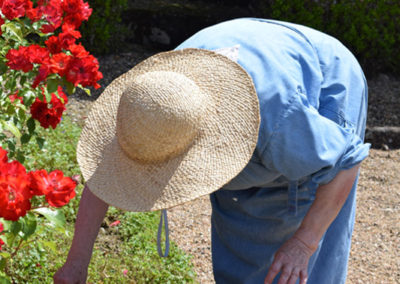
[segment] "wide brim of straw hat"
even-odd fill
[[[240,65],[226,57],[211,51],[191,48],[182,50],[159,53],[145,60],[113,81],[94,103],[81,135],[77,150],[77,158],[84,178],[91,192],[110,205],[129,211],[150,211],[169,208],[211,193],[219,189],[237,175],[246,165],[250,159],[256,146],[260,121],[258,98],[251,78]],[[212,109],[207,113],[201,130],[190,147],[177,156],[162,162],[154,163],[143,163],[130,159],[120,147],[116,133],[117,113],[121,96],[136,76],[155,71],[169,71],[181,74],[190,79],[213,100]]]

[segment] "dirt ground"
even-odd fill
[[[372,149],[368,158],[363,163],[360,175],[358,193],[357,213],[350,258],[347,284],[365,283],[378,284],[400,283],[400,227],[399,223],[400,209],[400,150],[385,151]],[[194,202],[169,210],[169,218],[171,239],[189,254],[193,255],[193,261],[198,277],[198,281],[203,284],[214,283],[212,273],[210,243],[210,216],[211,210],[208,197],[204,197]]]

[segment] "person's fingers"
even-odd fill
[[[278,255],[276,255],[273,262],[270,267],[266,277],[264,281],[264,284],[271,284],[274,279],[279,272],[280,272],[282,265],[281,258],[278,253]]]
[[[281,274],[279,279],[278,284],[287,284],[290,277],[292,273],[292,267],[290,266],[284,266],[282,270],[281,269]]]
[[[289,278],[287,283],[290,284],[295,284],[297,280],[300,276],[300,269],[298,268],[294,268],[291,273],[291,274],[290,278]]]
[[[299,284],[306,284],[308,279],[308,273],[307,269],[304,269],[300,271],[300,280]]]

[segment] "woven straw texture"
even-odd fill
[[[210,193],[220,188],[238,174],[249,161],[256,146],[260,121],[258,100],[251,77],[238,64],[223,56],[210,51],[198,49],[184,49],[186,50],[160,53],[145,60],[112,82],[93,105],[78,143],[77,156],[82,173],[91,191],[106,203],[125,210],[134,211],[149,211],[169,208]],[[162,103],[160,109],[152,111],[153,106]],[[149,91],[156,90],[149,100],[147,95]],[[172,117],[169,121],[169,113],[173,113]],[[158,100],[155,104],[152,97]]]

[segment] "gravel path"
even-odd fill
[[[400,227],[399,223],[400,209],[400,150],[371,150],[370,156],[363,164],[360,175],[358,197],[358,208],[349,267],[348,279],[347,283],[400,283]],[[204,197],[197,200],[169,210],[169,218],[171,234],[171,239],[189,254],[193,255],[193,263],[198,276],[198,283],[213,283],[210,249],[210,208],[208,197]],[[400,126],[400,80],[386,75],[382,75],[369,82],[370,93],[369,118],[368,122],[369,126]],[[141,47],[136,47],[134,52],[117,55],[113,55],[99,58],[101,69],[105,77],[101,83],[104,87],[111,82],[114,78],[128,70],[137,63],[155,52],[142,49]],[[82,125],[92,102],[101,92],[103,88],[93,92],[91,99],[80,93],[71,97],[66,110],[78,124]]]

